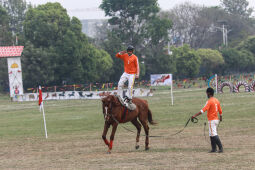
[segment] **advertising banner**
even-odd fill
[[[109,95],[116,95],[117,93],[117,91],[115,90],[113,91],[73,91],[53,92],[48,92],[42,93],[42,99],[43,101],[52,100],[71,100],[80,99],[78,100],[87,99],[100,99],[105,97]],[[14,101],[21,101],[19,102],[26,101],[38,101],[39,97],[39,94],[37,93],[26,93],[23,95],[16,95],[11,99]],[[153,96],[153,94],[151,90],[150,89],[146,89],[138,88],[133,91],[135,97],[144,97]],[[126,88],[123,92],[123,93],[127,93],[127,92]]]
[[[13,58],[7,58],[8,66],[9,82],[10,92],[10,96],[13,97],[16,95],[23,95],[23,88],[22,73],[21,62],[20,57],[15,57]]]
[[[151,86],[171,86],[172,84],[172,74],[155,74],[151,75]]]

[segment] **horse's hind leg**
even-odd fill
[[[147,122],[145,121],[141,121],[142,125],[143,125],[146,136],[145,145],[145,150],[148,150],[149,148],[149,127]]]
[[[139,140],[141,129],[141,125],[138,121],[136,117],[135,119],[131,121],[133,125],[137,128],[137,135],[136,140],[136,144],[135,148],[138,149],[139,147]]]

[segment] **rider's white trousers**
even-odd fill
[[[129,74],[125,72],[124,72],[121,77],[118,83],[118,95],[122,97],[125,97],[121,94],[123,94],[123,90],[125,82],[128,81],[128,91],[127,95],[131,100],[133,96],[133,88],[135,80],[135,74]]]

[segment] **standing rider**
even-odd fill
[[[220,121],[222,121],[222,110],[220,104],[220,102],[214,97],[214,91],[212,88],[208,88],[206,91],[208,98],[209,98],[206,104],[202,110],[193,116],[192,115],[192,119],[203,113],[207,111],[207,115],[209,128],[209,135],[210,137],[212,150],[209,152],[212,153],[217,151],[216,146],[217,145],[219,149],[219,153],[223,152],[223,149],[222,144],[219,137],[217,133],[217,125],[219,124],[218,111],[220,115]]]
[[[124,99],[125,105],[127,106],[132,104],[133,88],[135,78],[139,78],[139,65],[138,58],[137,56],[133,54],[134,50],[134,47],[131,45],[129,45],[127,49],[127,51],[122,51],[116,54],[116,57],[122,59],[124,63],[124,72],[121,77],[118,84],[118,96],[123,100],[122,96],[124,84],[127,80],[128,82],[128,94]]]

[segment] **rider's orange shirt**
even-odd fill
[[[218,101],[219,100],[213,97],[210,97],[203,109],[201,111],[202,113],[207,111],[207,116],[208,120],[219,120],[218,116],[218,112],[219,112],[221,116],[222,112],[222,109],[220,105],[220,102]]]
[[[117,52],[116,57],[122,59],[124,63],[124,71],[129,74],[135,74],[139,75],[139,65],[138,58],[137,56],[133,54],[130,56],[129,57],[128,53],[125,53],[121,55],[122,54],[118,53]]]

